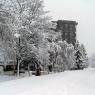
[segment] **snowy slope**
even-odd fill
[[[41,76],[39,77],[34,76],[30,77],[28,77],[21,79],[14,80],[7,82],[0,83],[0,95],[95,95],[95,69],[85,69],[87,70],[79,71],[68,71],[61,73],[54,74]]]

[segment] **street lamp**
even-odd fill
[[[19,78],[19,69],[20,71],[19,64],[19,60],[18,56],[19,58],[20,48],[20,34],[19,33],[15,33],[14,36],[19,40],[17,46],[18,44],[18,51],[16,55],[17,67],[17,75]],[[16,49],[16,51],[17,51],[17,50]]]

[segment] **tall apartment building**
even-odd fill
[[[52,21],[54,25],[55,23],[56,26],[55,31],[57,32],[61,32],[62,34],[62,40],[64,41],[65,40],[70,44],[71,44],[75,45],[76,41],[76,27],[78,23],[75,21],[63,20],[60,20],[56,21]]]

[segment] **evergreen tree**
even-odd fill
[[[80,45],[78,41],[75,46],[75,53],[76,63],[75,68],[78,69],[83,69],[88,67],[88,60],[86,51],[83,44]]]
[[[75,68],[78,69],[83,69],[83,61],[81,57],[82,56],[79,50],[78,51],[77,50],[75,54],[76,60]]]
[[[81,43],[80,47],[82,54],[83,61],[84,67],[85,68],[89,67],[88,66],[88,59],[86,50],[84,45],[82,44]]]

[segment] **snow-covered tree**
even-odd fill
[[[76,49],[75,53],[76,61],[76,66],[75,64],[76,67],[74,68],[79,69],[83,69],[88,67],[88,60],[86,52],[86,50],[83,44],[80,45],[78,41],[75,46],[76,48],[74,49]]]
[[[86,50],[84,45],[82,43],[81,46],[80,45],[82,54],[83,59],[83,63],[84,63],[86,69],[88,66],[88,58]]]
[[[4,61],[5,65],[11,61],[9,60],[14,60],[15,62],[15,53],[13,47],[13,42],[12,31],[10,27],[10,24],[12,20],[12,16],[8,11],[3,9],[2,7],[3,7],[2,3],[0,6],[0,42],[1,46],[0,47],[5,50],[4,51],[5,54],[3,55],[6,55]]]
[[[74,46],[71,44],[69,44],[65,41],[59,41],[59,45],[61,46],[62,52],[61,50],[61,55],[63,59],[64,68],[65,70],[69,70],[73,68],[75,63],[74,50]]]
[[[43,33],[48,32],[49,32],[52,25],[49,20],[51,19],[46,15],[44,14],[48,13],[44,11],[43,6],[44,8],[43,3],[43,1],[41,0],[5,0],[7,1],[3,0],[1,1],[0,2],[2,6],[3,4],[2,9],[2,10],[6,10],[9,14],[11,14],[12,18],[11,16],[12,19],[9,25],[10,25],[10,29],[12,30],[12,34],[14,34],[12,36],[17,33],[18,34],[20,34],[19,40],[19,42],[17,38],[13,37],[14,38],[14,46],[16,53],[19,58],[19,60],[23,60],[25,57],[26,56],[31,55],[31,52],[36,54],[37,56],[38,54],[38,50],[41,54],[43,52],[39,51],[40,47],[39,46],[43,41],[43,37],[44,37]],[[36,52],[34,48],[31,47],[33,46],[35,47],[37,51]],[[43,50],[43,48],[40,49]]]
[[[47,66],[50,64],[49,55],[49,51],[48,53],[49,47],[49,42],[45,39],[43,37],[43,42],[39,45],[38,52],[38,58],[41,63],[42,67],[43,65],[43,70],[47,70]]]
[[[49,52],[50,54],[50,61],[53,67],[54,72],[56,72],[57,64],[57,58],[61,51],[61,47],[57,44],[59,43],[53,42],[51,43],[50,44]]]
[[[89,67],[95,68],[95,54],[94,54],[90,56],[89,59]]]
[[[76,62],[74,54],[75,54],[74,46],[72,44],[68,44],[67,51],[67,60],[69,64],[68,63],[68,68],[69,70],[73,68],[74,68]]]
[[[13,20],[12,24],[13,32],[16,33],[16,32],[20,34],[21,37],[19,38],[24,38],[25,40],[26,41],[31,44],[35,44],[37,46],[40,42],[42,37],[40,36],[44,33],[42,32],[46,32],[49,31],[50,26],[51,28],[51,23],[49,21],[49,17],[48,17],[45,15],[46,13],[43,8],[43,1],[41,0],[5,0],[7,1],[3,0],[1,1],[3,5],[3,9],[5,9],[10,13],[12,14],[14,20]]]

